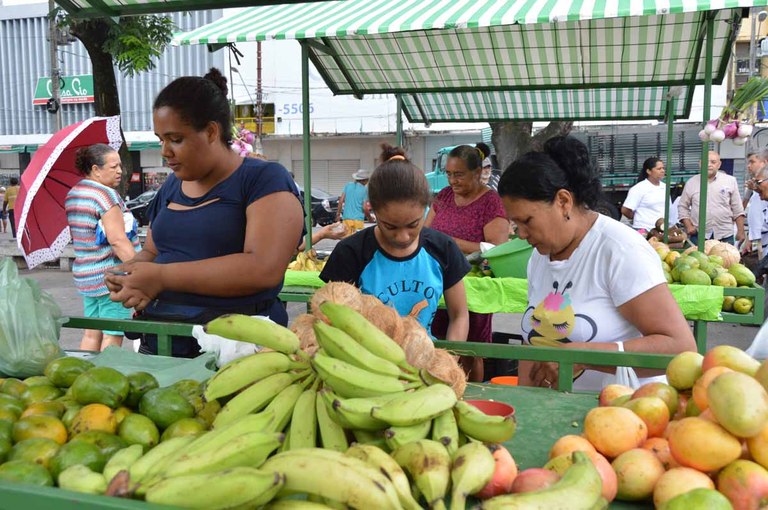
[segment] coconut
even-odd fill
[[[310,304],[312,312],[316,317],[330,324],[330,322],[320,310],[320,306],[327,301],[338,304],[343,304],[359,312],[361,311],[362,303],[362,299],[360,291],[355,286],[345,282],[329,282],[315,292],[311,299]]]
[[[361,301],[362,303],[361,308],[361,312],[367,319],[370,312],[370,310],[382,304],[383,304],[379,299],[372,295],[368,294],[361,294]]]
[[[436,348],[434,351],[430,365],[428,369],[429,374],[451,386],[458,399],[462,398],[467,384],[467,377],[463,369],[459,364],[459,358],[442,349]]]
[[[402,347],[406,354],[406,360],[413,366],[420,369],[429,367],[435,350],[433,341],[423,326],[415,319],[415,318],[408,316],[402,318],[402,329],[399,335],[393,338]]]
[[[402,334],[402,319],[397,311],[392,307],[385,305],[375,297],[370,295],[362,295],[362,301],[361,314],[369,321],[388,336],[394,339]]]
[[[318,346],[315,333],[313,326],[318,319],[313,315],[309,314],[300,314],[288,328],[298,336],[301,342],[300,346],[302,350],[311,355],[318,349]]]

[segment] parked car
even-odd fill
[[[339,196],[332,195],[322,189],[313,187],[311,194],[312,214],[313,226],[324,226],[333,223],[335,220],[338,208]],[[304,193],[302,185],[297,185],[300,192],[302,203],[304,199]]]
[[[149,224],[149,219],[147,215],[148,207],[157,193],[157,190],[150,190],[141,194],[135,198],[125,202],[126,209],[132,213],[140,226],[145,226]]]

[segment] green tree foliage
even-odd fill
[[[104,50],[112,55],[116,64],[121,72],[127,76],[133,76],[138,73],[154,69],[156,65],[156,61],[170,42],[176,26],[170,18],[163,16],[147,15],[139,16],[121,17],[118,23],[112,24],[109,31],[109,35],[104,45]]]
[[[115,18],[75,18],[68,16],[63,10],[57,9],[51,13],[51,20],[61,28],[65,28],[85,46],[91,60],[94,88],[94,102],[96,116],[112,116],[121,114],[119,95],[115,73],[115,65],[125,76],[132,77],[139,73],[149,71],[156,67],[156,62],[172,39],[172,33],[178,29],[169,17],[160,15],[126,16]],[[125,142],[119,151],[123,165],[123,180],[120,187],[120,193],[124,194],[133,169],[132,162]]]

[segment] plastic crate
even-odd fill
[[[490,267],[495,277],[502,277],[527,278],[527,264],[534,248],[527,241],[516,238],[493,248],[483,253],[483,257],[487,260]]]

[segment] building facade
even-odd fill
[[[47,111],[46,102],[50,95],[51,62],[50,57],[48,3],[26,5],[0,6],[0,68],[4,70],[0,77],[0,185],[7,183],[8,177],[22,173],[38,145],[45,143],[55,129],[55,116]],[[140,150],[153,144],[146,144],[157,139],[153,136],[151,108],[154,98],[165,85],[177,77],[185,75],[203,75],[212,67],[223,67],[222,54],[208,52],[206,47],[170,47],[160,57],[154,70],[131,77],[124,76],[115,68],[121,106],[123,128],[132,151],[134,167],[152,172],[167,172],[157,160],[158,149]],[[65,126],[94,116],[91,61],[83,45],[77,40],[62,39],[57,47],[58,61],[62,77],[61,123]],[[220,10],[172,14],[172,19],[180,30],[186,30],[211,22],[222,15]]]

